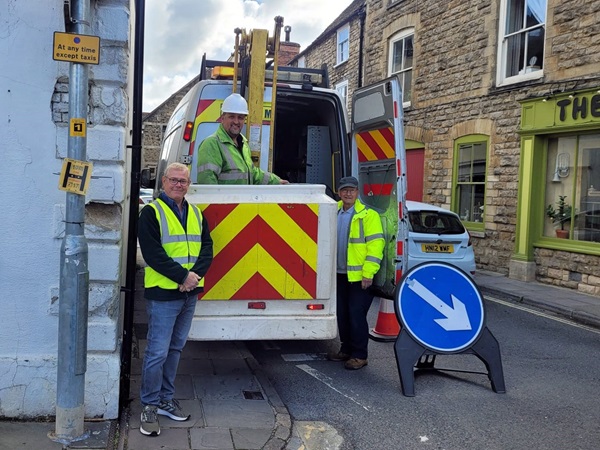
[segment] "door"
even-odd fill
[[[359,180],[359,200],[378,212],[381,218],[386,242],[382,264],[373,284],[379,295],[393,300],[395,286],[408,265],[403,251],[407,246],[407,224],[404,217],[407,187],[406,172],[406,152],[404,143],[402,97],[399,81],[395,76],[356,91],[353,96],[352,121],[352,172]]]
[[[424,151],[423,147],[418,149],[407,149],[406,153],[407,163],[407,188],[406,199],[419,202],[423,202],[424,160]]]

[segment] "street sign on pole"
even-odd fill
[[[100,50],[100,38],[96,36],[59,32],[54,32],[53,49],[53,60],[85,64],[99,64]]]
[[[422,356],[433,356],[432,362],[428,363],[428,368],[432,368],[437,354],[473,353],[484,362],[488,370],[493,390],[499,393],[505,392],[499,345],[485,324],[485,313],[482,295],[473,280],[463,271],[449,264],[440,262],[419,264],[406,272],[398,286],[395,305],[396,314],[401,325],[401,331],[395,344],[395,351],[403,392],[407,396],[414,396],[414,366]]]

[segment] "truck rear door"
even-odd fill
[[[359,179],[359,197],[362,202],[378,212],[381,217],[386,243],[382,265],[374,280],[374,286],[380,296],[393,299],[394,289],[407,265],[406,255],[408,231],[407,216],[405,220],[406,185],[406,156],[403,127],[402,95],[399,81],[395,76],[358,90],[353,94],[352,121],[352,173]]]

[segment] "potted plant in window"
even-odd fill
[[[565,200],[567,196],[565,195],[559,195],[559,199],[556,203],[557,207],[556,208],[551,204],[547,206],[546,210],[546,214],[552,221],[555,226],[560,225],[560,229],[556,228],[556,233],[557,237],[562,238],[568,238],[569,231],[564,229],[564,224],[570,221],[572,209],[571,205],[567,204]]]

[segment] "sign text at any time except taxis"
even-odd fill
[[[53,59],[59,61],[63,61],[75,63],[92,64],[99,65],[100,47],[100,38],[95,36],[58,32],[54,32]]]

